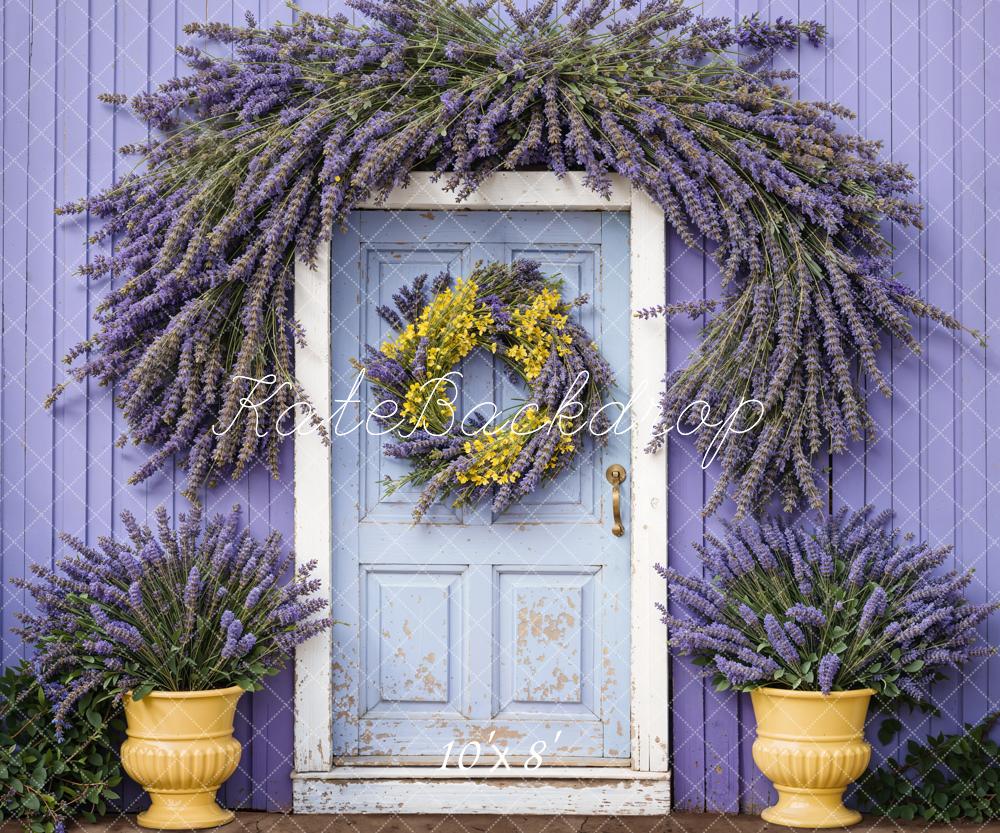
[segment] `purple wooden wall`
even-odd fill
[[[56,554],[55,530],[67,530],[90,540],[119,528],[118,513],[126,508],[141,516],[160,503],[182,512],[184,499],[174,497],[172,476],[132,488],[125,481],[141,455],[112,445],[124,428],[107,391],[95,385],[68,394],[52,413],[39,404],[63,372],[59,360],[68,346],[88,334],[90,315],[102,291],[71,275],[85,252],[86,223],[54,219],[53,206],[111,183],[125,164],[112,151],[144,131],[132,118],[95,101],[100,91],[134,92],[169,78],[179,68],[173,51],[190,19],[238,20],[248,8],[264,23],[292,15],[278,0],[4,0],[0,21],[2,36],[2,333],[0,337],[0,515],[3,585],[0,657],[5,665],[24,653],[10,629],[27,599],[8,584],[33,562],[50,563]],[[1000,55],[987,33],[1000,34],[1000,5],[994,0],[771,0],[705,0],[706,13],[812,17],[827,23],[832,37],[827,50],[806,49],[781,60],[801,70],[800,95],[831,98],[858,111],[862,131],[884,140],[887,152],[918,174],[928,222],[923,233],[894,233],[901,279],[972,326],[998,333],[1000,290],[986,291],[988,277],[996,281],[1000,229],[1000,175],[995,138],[1000,134]],[[995,346],[985,355],[924,328],[922,361],[888,347],[882,359],[898,392],[893,401],[876,400],[872,407],[883,432],[875,442],[831,463],[835,505],[891,504],[902,527],[934,540],[956,543],[956,563],[978,568],[972,594],[979,602],[1000,595],[1000,569],[987,556],[1000,528],[1000,442],[991,427],[1000,409]],[[753,728],[748,702],[714,694],[681,662],[673,663],[672,683],[675,795],[680,808],[751,811],[767,800],[766,786],[753,767],[749,751]],[[246,750],[240,769],[225,788],[229,804],[276,810],[290,805],[292,723],[290,674],[282,675],[244,703],[238,730]],[[706,528],[698,513],[711,487],[687,445],[669,448],[671,562],[697,570],[689,545]],[[287,454],[281,483],[260,471],[205,496],[210,509],[241,501],[254,528],[291,531],[291,471]],[[975,665],[962,684],[941,687],[944,718],[912,718],[909,729],[919,735],[977,718],[1000,701],[1000,661]],[[673,300],[719,292],[719,280],[711,266],[670,237],[669,293]],[[698,325],[679,321],[670,332],[670,361],[677,365],[695,342]],[[312,11],[338,11],[340,1],[305,0],[300,5]],[[1000,644],[1000,617],[993,617],[988,641]]]

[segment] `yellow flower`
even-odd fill
[[[515,309],[512,316],[512,331],[517,343],[507,349],[508,358],[519,366],[529,382],[539,375],[555,344],[558,355],[565,355],[572,340],[570,335],[564,332],[569,317],[563,312],[564,306],[558,292],[547,287],[535,297],[529,305]]]
[[[510,471],[513,464],[535,432],[546,429],[550,422],[546,412],[533,408],[529,408],[518,414],[514,419],[495,430],[486,432],[464,443],[463,450],[476,458],[467,470],[457,475],[460,483],[471,483],[475,485],[503,485],[515,482],[520,477],[519,473]],[[558,441],[554,457],[571,453],[574,447],[572,437],[561,435]]]
[[[494,323],[492,314],[488,305],[477,303],[479,288],[475,281],[458,278],[454,288],[447,288],[440,292],[424,308],[415,324],[411,323],[395,339],[382,343],[381,350],[387,357],[396,359],[406,366],[413,363],[421,338],[428,338],[427,369],[435,373],[447,372],[475,348],[480,339],[491,331]]]

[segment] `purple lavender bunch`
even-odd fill
[[[496,171],[527,167],[583,170],[585,184],[606,195],[616,174],[651,196],[685,240],[696,246],[705,240],[731,286],[719,303],[676,304],[659,312],[714,310],[701,348],[663,394],[664,425],[702,391],[723,411],[742,397],[756,396],[767,406],[765,423],[731,441],[711,511],[732,482],[740,511],[762,502],[778,483],[788,504],[819,499],[810,460],[865,430],[870,421],[850,368],[855,356],[880,390],[889,388],[873,357],[883,328],[912,346],[910,314],[925,315],[953,328],[958,322],[893,281],[880,221],[918,224],[912,178],[903,167],[878,160],[876,143],[836,131],[842,107],[793,100],[764,66],[774,52],[825,36],[818,23],[701,18],[675,0],[649,0],[638,14],[605,25],[612,0],[567,3],[559,13],[546,1],[511,16],[509,0],[351,0],[366,24],[300,11],[292,24],[264,28],[193,22],[185,31],[222,47],[207,52],[192,44],[179,48],[191,71],[131,98],[130,107],[151,131],[150,141],[122,148],[145,163],[106,190],[60,209],[105,221],[89,242],[94,253],[83,274],[116,281],[98,309],[94,336],[69,351],[70,377],[113,385],[132,440],[155,450],[130,478],[140,483],[177,455],[186,466],[189,496],[221,473],[236,476],[261,461],[278,477],[279,421],[308,396],[293,376],[293,348],[303,337],[289,310],[295,254],[311,262],[357,204],[381,199],[419,167],[435,171],[461,201]],[[734,380],[729,369],[760,349],[749,378]],[[415,296],[404,299],[404,321],[422,302]],[[592,356],[595,379],[608,369]],[[120,107],[121,95],[103,100]]]
[[[273,532],[261,541],[240,525],[239,506],[204,523],[200,507],[179,516],[175,527],[162,506],[155,511],[155,532],[125,512],[121,518],[129,537],[123,541],[102,537],[94,548],[68,535],[61,536],[68,550],[54,570],[34,565],[35,579],[15,581],[34,596],[37,612],[21,614],[20,635],[35,647],[34,672],[51,697],[57,719],[64,720],[78,699],[93,690],[119,698],[130,690],[138,700],[151,690],[181,691],[211,689],[239,685],[248,690],[258,689],[264,676],[277,672],[287,662],[295,645],[331,624],[330,618],[315,618],[329,603],[315,596],[320,582],[311,576],[315,563],[293,570],[294,554],[283,552],[280,534]]]
[[[868,507],[856,513],[838,512],[813,529],[772,520],[727,525],[724,538],[707,535],[707,545],[697,547],[707,576],[686,576],[670,568],[656,568],[668,585],[670,608],[662,610],[670,644],[712,673],[719,689],[749,690],[762,685],[824,692],[871,688],[884,698],[925,699],[929,685],[945,672],[994,649],[980,646],[979,627],[1000,602],[972,605],[962,595],[972,576],[938,571],[952,547],[914,543],[888,526],[892,513],[884,512],[872,517]]]

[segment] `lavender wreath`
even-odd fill
[[[372,411],[397,440],[383,448],[386,455],[409,460],[413,468],[403,477],[383,482],[389,493],[408,483],[424,486],[412,514],[418,521],[434,500],[455,493],[454,506],[469,506],[488,500],[498,514],[570,465],[589,435],[598,446],[606,444],[610,423],[603,398],[614,383],[614,374],[585,329],[569,318],[572,308],[587,303],[587,295],[567,303],[561,298],[559,281],[542,275],[537,262],[517,259],[511,264],[478,264],[468,277],[453,281],[446,271],[433,280],[429,299],[426,292],[427,275],[421,275],[393,296],[396,309],[382,306],[377,312],[398,334],[377,347],[369,345],[359,367],[382,398]],[[451,376],[458,364],[478,348],[497,355],[510,380],[528,386],[529,398],[502,410],[493,402],[493,413],[478,409],[458,420],[453,401],[459,382]]]
[[[878,159],[879,143],[837,131],[836,120],[852,115],[835,104],[794,101],[767,62],[777,50],[825,37],[816,22],[698,17],[679,0],[651,0],[619,21],[609,12],[610,0],[568,0],[554,16],[555,0],[522,11],[512,0],[349,0],[371,24],[300,12],[291,26],[191,24],[186,31],[225,45],[233,57],[217,57],[187,45],[179,50],[194,71],[130,99],[133,111],[155,131],[152,141],[122,149],[139,156],[146,167],[63,211],[88,212],[107,221],[91,242],[114,241],[114,253],[94,256],[82,271],[89,276],[118,276],[121,281],[98,308],[96,333],[68,354],[72,377],[113,385],[133,440],[156,448],[130,480],[140,482],[176,454],[186,466],[189,495],[220,472],[236,476],[262,458],[277,477],[280,433],[256,431],[306,395],[293,376],[292,344],[301,334],[289,310],[293,254],[311,259],[353,207],[407,183],[410,170],[430,167],[463,199],[494,171],[529,166],[583,170],[589,187],[606,194],[616,172],[650,195],[689,246],[707,246],[727,285],[723,298],[675,303],[640,313],[709,316],[700,345],[685,366],[668,378],[651,452],[692,399],[725,413],[750,397],[764,403],[764,416],[755,429],[734,437],[721,457],[721,475],[704,511],[713,512],[731,489],[738,516],[761,506],[779,489],[785,508],[826,502],[813,459],[843,449],[872,428],[862,376],[887,396],[892,387],[875,360],[884,333],[918,350],[911,329],[914,314],[957,329],[959,321],[923,300],[891,276],[891,250],[879,224],[920,225],[920,207],[910,201],[914,181],[905,167]],[[241,408],[253,379],[273,375],[286,385],[251,415]]]

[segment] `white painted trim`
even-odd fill
[[[298,777],[292,782],[295,813],[391,813],[484,814],[663,815],[670,809],[670,783],[667,773],[636,773],[630,777],[609,778],[606,769],[598,775],[581,776],[579,772],[561,776],[543,774],[529,778],[484,778],[463,773],[463,779],[435,778],[408,770],[387,780],[355,780],[325,773],[313,778]]]
[[[666,602],[666,584],[654,579],[654,564],[666,562],[667,532],[667,467],[665,450],[655,455],[644,452],[654,415],[658,413],[658,386],[666,374],[666,323],[663,317],[632,324],[630,360],[632,391],[637,426],[632,435],[631,456],[632,497],[631,652],[632,752],[635,769],[642,771],[665,771],[669,768],[668,659],[665,632],[654,602]],[[633,191],[630,221],[630,303],[632,310],[666,302],[666,245],[664,212],[643,192]]]
[[[562,179],[545,172],[500,172],[494,174],[460,203],[456,203],[454,194],[444,189],[445,176],[435,182],[432,172],[415,172],[410,175],[410,184],[404,189],[397,189],[390,193],[385,201],[364,203],[359,207],[393,210],[439,210],[452,209],[481,210],[630,210],[632,203],[632,189],[629,181],[617,176],[612,177],[610,198],[606,199],[584,185],[584,175],[579,172],[568,172]]]
[[[331,751],[332,720],[331,635],[325,634],[300,647],[296,657],[294,805],[296,812],[426,812],[637,814],[661,814],[669,811],[668,668],[665,638],[653,601],[665,599],[665,588],[651,577],[653,563],[666,561],[666,454],[647,455],[642,451],[657,404],[657,385],[666,373],[666,326],[662,318],[633,325],[631,339],[631,378],[637,427],[632,440],[631,472],[631,680],[632,768],[584,767],[541,767],[529,778],[519,768],[512,778],[456,775],[431,767],[334,766]],[[378,208],[433,210],[622,210],[630,212],[630,304],[634,308],[665,302],[665,227],[662,209],[622,178],[613,177],[610,201],[584,187],[581,174],[568,174],[561,179],[548,172],[516,172],[496,174],[461,204],[426,172],[413,173],[409,187],[392,192]],[[327,594],[331,567],[331,451],[315,434],[295,437],[295,545],[298,560],[318,559]],[[309,347],[296,349],[296,371],[320,414],[330,414],[330,252],[327,248],[314,270],[301,263],[296,266],[295,314],[306,332]]]
[[[317,432],[296,431],[294,442],[294,523],[296,567],[313,559],[319,563],[316,573],[323,583],[318,595],[331,599],[332,540],[330,448]],[[326,418],[331,412],[331,375],[330,370],[331,326],[329,281],[331,249],[329,244],[322,246],[314,268],[300,261],[295,262],[294,314],[304,331],[307,346],[295,345],[296,375],[311,399],[316,414]],[[332,677],[331,673],[332,635],[329,629],[297,647],[295,661],[295,733],[294,758],[296,770],[324,770],[332,767]]]

